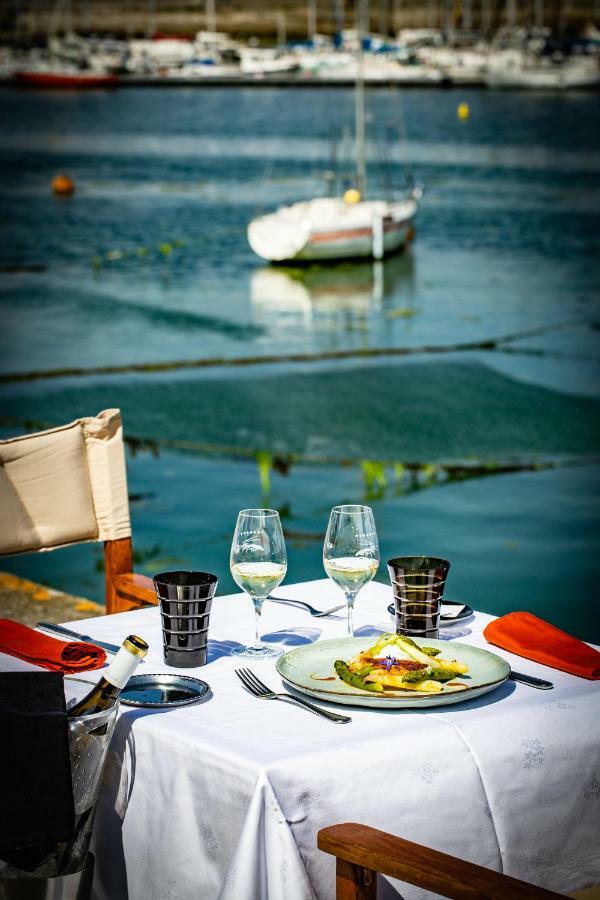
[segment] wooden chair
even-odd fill
[[[119,612],[157,604],[151,579],[133,572],[132,545],[122,424],[119,410],[109,409],[93,417],[82,418],[61,427],[0,441],[0,555],[52,550],[82,542],[97,541],[104,543],[106,598],[106,613]]]
[[[364,825],[349,823],[335,825],[318,831],[317,842],[319,849],[336,856],[336,900],[377,900],[377,872],[454,900],[554,900],[565,896],[403,839]]]

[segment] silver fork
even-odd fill
[[[272,691],[263,683],[248,669],[235,669],[236,674],[242,682],[245,688],[256,697],[262,699],[269,699],[282,700],[296,704],[309,710],[314,713],[335,723],[348,723],[352,721],[350,717],[326,710],[316,706],[306,700],[299,698],[287,693],[276,693]]]
[[[279,603],[290,606],[298,606],[307,609],[312,617],[324,617],[346,608],[346,603],[343,603],[330,608],[326,610],[320,610],[309,604],[303,601],[292,599],[287,599],[268,595],[267,599],[273,602]]]

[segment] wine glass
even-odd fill
[[[260,619],[262,606],[267,596],[282,582],[287,570],[287,558],[283,532],[278,512],[270,509],[246,509],[239,513],[231,549],[230,560],[231,574],[237,585],[252,598],[255,612],[255,639],[254,644],[233,649],[231,654],[258,659],[279,655],[282,650],[262,644],[260,630]]]
[[[379,551],[378,540],[372,511],[369,507],[357,505],[341,505],[333,508],[331,512],[323,550],[323,563],[328,576],[344,591],[348,610],[348,635],[353,637],[353,609],[356,596],[362,587],[372,579],[378,569],[379,561]]]

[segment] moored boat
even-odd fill
[[[367,185],[363,50],[366,15],[365,0],[359,0],[357,11],[358,30],[356,65],[355,102],[356,187],[346,190],[342,197],[320,197],[282,207],[274,212],[254,218],[247,227],[248,242],[256,254],[272,263],[307,261],[332,261],[355,258],[373,258],[377,260],[404,247],[414,237],[414,221],[421,192],[420,188],[413,188],[407,196],[400,199],[367,197]]]
[[[248,240],[255,253],[265,259],[274,262],[320,260],[318,261],[369,257],[380,259],[406,245],[414,236],[414,220],[417,210],[418,190],[412,195],[401,201],[370,200],[350,202],[342,197],[320,198],[299,202],[253,220],[248,227]]]
[[[118,85],[118,78],[113,74],[88,71],[50,69],[46,70],[19,70],[14,73],[14,80],[21,85],[40,88],[65,88],[70,89],[112,87]]]
[[[600,72],[596,59],[589,57],[573,57],[557,62],[550,58],[536,56],[513,50],[508,50],[491,55],[484,81],[488,87],[499,89],[523,89],[556,90],[594,88],[600,85]]]

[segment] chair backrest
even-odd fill
[[[0,441],[0,555],[49,550],[85,541],[111,541],[131,537],[122,423],[119,409],[101,411],[97,416],[78,419],[67,425],[41,432]]]

